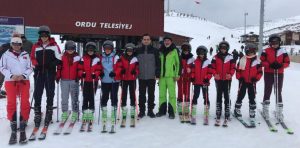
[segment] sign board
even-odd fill
[[[24,34],[24,18],[20,17],[12,17],[0,16],[0,47],[2,44],[9,43],[13,33],[16,32],[22,34]]]
[[[38,32],[39,27],[32,27],[26,26],[25,29],[25,35],[27,39],[28,40],[32,42],[32,43],[36,43],[37,42],[39,37]]]

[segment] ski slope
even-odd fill
[[[130,128],[128,123],[126,128],[122,129],[118,125],[116,129],[117,133],[113,135],[107,133],[105,134],[100,133],[100,125],[95,122],[93,132],[89,133],[79,133],[80,122],[76,123],[71,135],[52,135],[59,124],[54,122],[49,128],[46,140],[42,141],[36,140],[21,147],[26,148],[51,148],[55,147],[90,148],[98,147],[113,148],[121,147],[140,148],[169,147],[176,148],[197,148],[201,147],[214,148],[270,148],[281,148],[285,147],[292,148],[300,148],[300,124],[299,107],[300,101],[298,92],[300,87],[299,79],[300,71],[300,64],[292,63],[286,71],[283,89],[283,96],[285,120],[287,125],[294,130],[295,135],[288,135],[280,126],[276,126],[279,133],[271,133],[267,127],[261,116],[257,112],[257,127],[254,129],[247,129],[235,119],[230,120],[228,128],[218,127],[214,126],[216,94],[216,89],[212,79],[209,91],[209,95],[211,103],[209,127],[202,125],[203,121],[203,104],[202,93],[198,100],[197,125],[181,124],[177,115],[175,120],[168,119],[167,116],[153,119],[146,117],[138,121],[135,128]],[[195,20],[190,18],[181,18],[172,16],[165,18],[165,31],[193,37],[192,44],[194,53],[197,46],[202,45],[211,46],[215,47],[224,37],[230,42],[232,49],[235,48],[239,49],[240,45],[237,38],[230,38],[231,34],[236,35],[235,31],[208,21]],[[0,99],[0,148],[11,147],[18,147],[21,145],[9,146],[8,143],[10,132],[9,122],[6,118],[6,99]],[[257,85],[257,96],[256,100],[258,109],[261,109],[261,104],[263,96],[263,79]],[[230,96],[233,104],[235,103],[238,87],[238,83],[235,78],[232,84]],[[246,96],[243,102],[242,112],[244,119],[248,120],[248,102]],[[27,137],[29,137],[34,125],[33,120],[34,115],[32,111],[30,117],[27,129]],[[97,121],[98,115],[100,92],[98,89],[95,102],[96,107],[95,116]],[[275,110],[275,98],[272,93],[271,100],[271,111]],[[156,104],[158,103],[158,86],[156,86]],[[43,99],[43,111],[45,111],[45,103],[46,97],[44,94]],[[53,112],[53,120],[56,121],[56,111]],[[82,96],[80,91],[80,102],[82,102]],[[211,36],[210,41],[205,37]],[[275,124],[275,118],[271,119]],[[56,105],[56,95],[54,104]],[[30,90],[33,91],[33,85]],[[108,106],[111,105],[109,100]],[[156,113],[158,104],[155,109]],[[137,89],[136,94],[139,94]]]

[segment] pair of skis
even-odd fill
[[[266,119],[261,110],[259,110],[260,113],[266,123],[268,127],[271,132],[278,132],[278,129],[274,126],[270,120],[271,119]],[[276,125],[279,125],[279,123],[282,127],[286,132],[286,133],[291,135],[294,134],[293,130],[286,125],[284,121],[280,121],[278,119]]]
[[[239,117],[235,116],[235,115],[232,111],[232,116],[238,120],[243,126],[244,124],[244,127],[249,128],[255,128],[256,126],[256,124],[254,120],[250,120],[250,122],[249,123],[245,121],[242,117]]]
[[[39,136],[38,137],[39,140],[43,140],[46,139],[47,132],[48,130],[48,126],[44,126],[42,129],[42,130]],[[31,141],[32,141],[36,140],[39,129],[39,127],[34,127],[34,128],[28,140]]]

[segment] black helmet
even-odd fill
[[[269,36],[269,43],[276,41],[281,42],[281,37],[277,34],[273,34]]]
[[[202,46],[198,46],[196,50],[197,55],[204,54],[206,57],[208,50],[206,47],[201,45]]]
[[[87,51],[91,49],[93,49],[94,53],[96,51],[97,47],[96,43],[94,42],[88,42],[85,47],[86,52]]]
[[[76,43],[74,41],[70,40],[66,42],[65,45],[65,50],[76,50]]]
[[[181,45],[181,50],[185,49],[184,48],[184,47],[188,47],[186,48],[190,51],[188,52],[191,52],[191,45],[188,43],[186,42]]]
[[[246,55],[249,51],[252,51],[256,53],[257,51],[257,45],[252,43],[247,43],[249,44],[246,44],[245,51]]]
[[[218,46],[219,48],[220,50],[221,48],[220,47],[223,45],[226,45],[227,46],[226,50],[228,51],[230,47],[229,43],[227,41],[223,41],[221,42],[220,42]]]

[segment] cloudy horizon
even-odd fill
[[[255,25],[259,25],[260,0],[169,0],[170,4],[170,10],[174,10],[180,12],[196,15],[231,28],[242,27],[244,26],[244,15],[247,11],[248,14],[246,18],[247,18],[247,26]],[[287,18],[295,16],[300,15],[300,0],[287,0],[283,1],[279,0],[265,0],[265,21],[274,20],[282,18]],[[165,0],[165,9],[167,9],[167,4],[168,0]],[[196,3],[200,2],[200,4]]]

